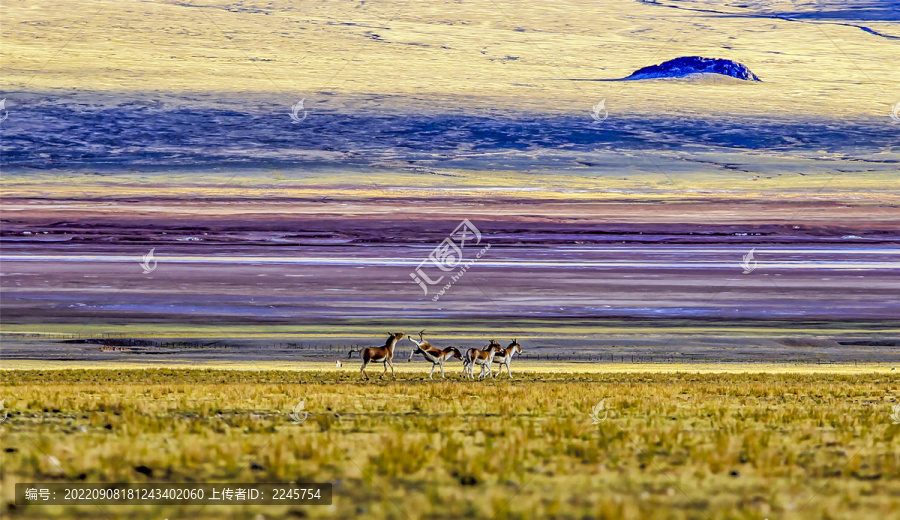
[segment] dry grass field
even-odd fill
[[[891,423],[891,409],[900,402],[900,389],[889,373],[833,373],[559,372],[532,366],[518,372],[515,380],[460,381],[457,369],[446,381],[423,381],[421,371],[404,370],[395,381],[359,382],[356,370],[300,370],[121,369],[17,370],[4,372],[0,389],[9,417],[2,425],[2,509],[13,518],[351,518],[427,518],[884,519],[900,511],[900,425]],[[183,506],[17,507],[11,503],[14,482],[84,481],[91,482],[332,482],[335,498],[331,506]],[[289,413],[301,400],[310,414],[303,424],[294,424]],[[590,415],[601,402],[600,422],[595,424]],[[151,468],[151,476],[135,472],[137,466]]]

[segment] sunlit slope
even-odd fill
[[[3,6],[2,88],[5,92],[71,90],[132,94],[146,91],[148,102],[183,93],[252,92],[273,94],[291,104],[306,96],[309,109],[394,109],[415,106],[450,110],[476,106],[501,112],[584,112],[604,97],[613,118],[617,114],[677,115],[734,114],[847,118],[886,117],[891,104],[900,101],[900,69],[895,65],[899,41],[878,34],[900,36],[896,21],[869,20],[864,24],[877,35],[836,18],[773,18],[781,12],[809,11],[810,5],[789,2],[711,5],[671,1],[672,6],[623,0],[603,2],[363,2],[297,1],[102,2],[7,0]],[[592,82],[568,80],[622,78],[640,67],[689,54],[731,59],[747,65],[764,83],[746,83],[735,80],[709,81]]]

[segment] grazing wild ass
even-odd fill
[[[464,373],[468,374],[470,379],[474,379],[474,366],[478,364],[481,368],[479,379],[484,378],[488,372],[493,379],[492,363],[497,350],[503,350],[499,343],[492,339],[483,349],[471,348],[467,351],[463,361],[464,363]],[[487,372],[484,371],[487,367]]]
[[[379,379],[383,378],[389,365],[392,372],[392,377],[396,378],[392,361],[396,343],[403,338],[404,333],[400,332],[398,333],[391,333],[383,347],[367,347],[357,350],[349,350],[348,359],[351,358],[354,352],[360,352],[362,360],[361,373],[362,377],[368,380],[369,378],[365,372],[366,366],[371,362],[384,364],[384,370]]]
[[[457,359],[462,359],[462,353],[455,347],[450,346],[442,350],[433,346],[426,340],[424,340],[424,330],[419,332],[420,341],[416,341],[411,335],[406,337],[418,347],[411,352],[408,362],[411,362],[416,353],[420,353],[433,364],[428,378],[433,379],[433,374],[435,367],[440,367],[441,373],[441,377],[445,378],[444,369],[444,362],[452,356]]]
[[[512,378],[510,370],[510,363],[514,354],[517,353],[522,354],[522,348],[515,338],[514,338],[507,348],[497,348],[492,362],[500,365],[498,372],[498,378],[502,371],[502,367],[506,366],[509,377]]]

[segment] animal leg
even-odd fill
[[[388,363],[390,366],[392,374],[392,379],[396,379],[394,368],[393,364],[391,360],[388,360]]]
[[[429,375],[429,379],[433,379],[433,374],[434,370],[437,365],[435,364],[433,364]]]
[[[364,379],[368,380],[368,376],[365,373],[365,369],[368,363],[368,361],[364,359],[361,368],[361,374]]]

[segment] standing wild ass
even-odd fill
[[[502,367],[506,366],[509,377],[512,378],[510,370],[510,363],[514,354],[517,353],[522,354],[522,348],[515,338],[514,338],[508,347],[496,349],[496,352],[493,358],[493,363],[496,363],[500,365],[498,372],[498,378],[502,371]]]
[[[464,373],[468,375],[470,379],[474,379],[474,367],[476,364],[481,366],[480,379],[485,377],[488,372],[493,379],[492,364],[495,355],[498,349],[502,350],[502,347],[495,340],[491,339],[488,345],[481,349],[471,348],[467,351],[463,360],[464,366]],[[487,367],[487,372],[484,371]]]
[[[391,333],[383,347],[367,347],[357,350],[349,350],[348,359],[351,358],[354,352],[360,352],[362,360],[361,374],[367,381],[369,378],[365,372],[366,366],[371,362],[384,364],[384,370],[379,379],[383,378],[389,365],[392,372],[392,377],[395,378],[394,368],[392,361],[396,343],[403,338],[404,333],[400,332],[398,333]]]

